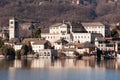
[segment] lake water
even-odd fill
[[[86,58],[81,60],[69,59],[60,60],[42,59],[28,59],[16,60],[12,60],[0,59],[0,80],[120,80],[120,60],[106,60],[96,61],[96,59],[92,58]]]

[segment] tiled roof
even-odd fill
[[[82,22],[81,24],[84,26],[93,26],[100,25],[98,26],[103,26],[105,25],[100,22]]]
[[[41,38],[26,38],[21,42],[24,43],[31,41],[37,41]]]
[[[86,42],[84,43],[83,43],[79,45],[77,45],[77,47],[86,48],[94,48],[95,46],[96,45],[89,43],[91,42]]]
[[[39,40],[37,41],[36,41],[32,44],[35,45],[44,44],[48,42],[47,40]]]
[[[58,39],[60,40],[55,41],[55,43],[65,43],[65,44],[69,42],[63,39]]]
[[[57,23],[50,26],[51,27],[57,27],[62,25],[64,23]]]
[[[49,41],[43,39],[37,38],[27,38],[23,40],[22,43],[27,43],[33,41],[34,46],[36,44],[44,44]]]

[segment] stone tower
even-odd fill
[[[18,20],[17,19],[13,17],[13,19],[12,17],[9,21],[9,40],[11,40],[13,38],[19,38],[19,31]]]

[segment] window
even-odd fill
[[[48,52],[47,56],[50,56],[50,53]]]
[[[103,47],[103,45],[100,46]]]
[[[44,56],[46,56],[46,52],[44,52]]]
[[[13,24],[13,21],[11,21],[10,24]]]
[[[100,45],[97,46],[100,47]]]
[[[77,38],[77,36],[74,37]]]

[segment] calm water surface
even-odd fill
[[[42,59],[32,59],[12,60],[0,59],[0,80],[120,80],[120,60],[106,60],[97,61],[93,58],[89,58],[80,60],[70,59],[60,60]]]

